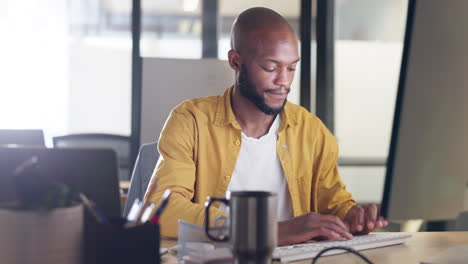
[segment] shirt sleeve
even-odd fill
[[[356,204],[351,194],[347,190],[339,175],[337,162],[338,160],[338,145],[334,136],[324,127],[323,130],[323,143],[321,153],[320,172],[318,185],[317,202],[319,214],[328,214],[337,216],[342,219],[346,216],[349,210]]]
[[[196,133],[195,121],[189,113],[178,112],[173,110],[165,124],[160,136],[158,147],[160,157],[145,195],[145,199],[158,205],[165,190],[170,189],[172,193],[169,203],[162,215],[160,221],[162,236],[169,237],[177,237],[178,231],[178,220],[181,219],[194,224],[203,225],[205,216],[205,209],[203,205],[191,202],[194,196],[194,186],[196,179],[196,168],[194,160],[194,148]],[[226,214],[213,206],[210,212],[211,224],[217,216]]]

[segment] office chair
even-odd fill
[[[124,217],[127,216],[134,201],[137,197],[141,201],[142,201],[146,191],[147,187],[152,176],[159,156],[156,143],[151,143],[147,144],[143,144],[140,148],[138,156],[132,174],[130,187],[128,192],[128,196],[125,204],[124,211]]]
[[[126,136],[109,134],[93,134],[75,134],[60,136],[53,137],[53,142],[54,148],[108,148],[113,150],[117,153],[119,172],[119,180],[129,180],[130,174],[130,137]]]
[[[30,146],[34,146],[45,147],[44,135],[43,131],[38,129],[36,130],[30,129],[32,130],[24,130],[4,129],[0,129],[0,145],[13,145]]]

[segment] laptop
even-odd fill
[[[120,217],[121,213],[118,182],[118,175],[117,158],[115,152],[109,149],[60,149],[30,148],[0,148],[0,203],[15,200],[16,195],[13,180],[13,172],[20,164],[34,156],[38,157],[38,163],[39,177],[57,182],[66,184],[72,188],[85,194],[89,199],[93,200],[102,211],[110,218]]]

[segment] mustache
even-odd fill
[[[290,88],[282,87],[276,87],[278,88],[274,88],[266,89],[265,92],[275,93],[280,92],[281,92],[282,89],[284,89],[288,95],[290,91]]]

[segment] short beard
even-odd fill
[[[256,87],[252,82],[248,76],[246,66],[243,64],[239,73],[238,81],[237,86],[239,88],[240,94],[246,98],[256,106],[259,110],[268,115],[276,115],[281,113],[284,109],[287,100],[285,99],[281,107],[277,108],[270,107],[265,103],[265,99],[257,92]],[[289,94],[290,89],[286,88]],[[271,89],[274,90],[276,89]]]

